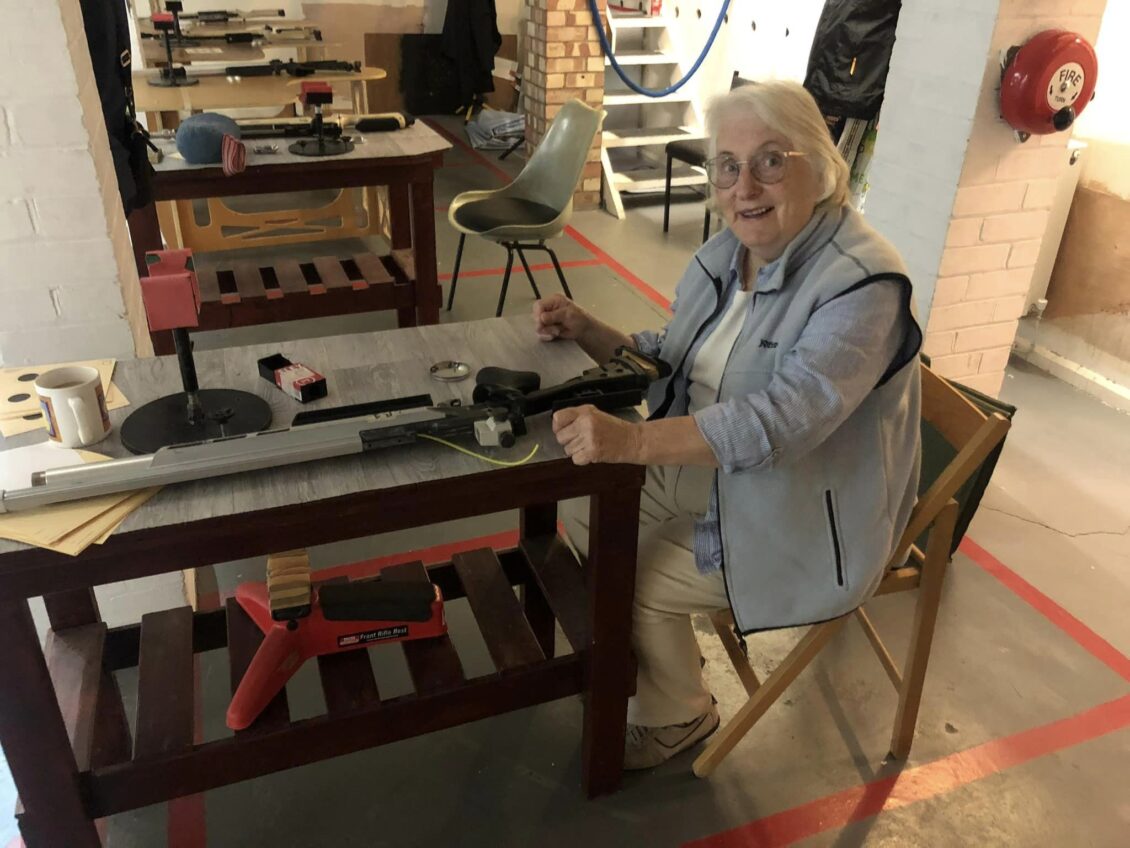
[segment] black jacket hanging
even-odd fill
[[[877,114],[882,100],[902,0],[826,0],[813,41],[804,85],[812,94],[825,115],[869,120]]]
[[[503,41],[497,27],[495,0],[448,0],[441,42],[444,55],[454,62],[457,69],[463,106],[471,105],[482,93],[494,91],[493,74],[494,58]]]
[[[100,99],[121,198],[126,214],[150,201],[150,182],[152,171],[146,152],[147,135],[135,120],[132,89],[130,41],[125,0],[79,0],[81,8],[94,77]]]

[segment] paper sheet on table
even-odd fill
[[[134,510],[159,490],[154,488],[137,492],[113,494],[21,512],[0,515],[0,537],[57,551],[75,556],[92,543],[102,541]],[[0,488],[13,489],[29,486],[31,472],[81,463],[103,461],[109,458],[93,452],[62,449],[46,443],[0,452]]]
[[[46,546],[51,550],[75,557],[92,544],[102,544],[108,540],[116,529],[132,512],[160,491],[160,486],[127,494],[120,502],[103,513],[90,522],[78,528],[50,545]]]

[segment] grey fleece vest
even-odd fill
[[[898,253],[851,208],[819,209],[806,227],[787,247],[773,275],[761,281],[723,372],[718,401],[766,390],[782,358],[795,346],[811,314],[829,301],[870,283],[886,279],[902,286],[906,332],[900,352],[869,396],[822,444],[802,455],[792,456],[776,451],[757,467],[731,473],[714,471],[718,493],[725,582],[738,630],[742,632],[812,623],[834,618],[857,608],[874,592],[916,500],[920,457],[920,384],[917,357],[922,335],[913,313],[910,282]],[[647,401],[653,417],[684,415],[687,410],[687,350],[726,300],[729,266],[738,239],[726,229],[700,249],[677,287],[677,310],[662,339],[660,356],[674,367],[673,375],[652,385]],[[683,468],[679,485],[693,486],[696,475]],[[759,346],[763,338],[778,342],[774,347]]]

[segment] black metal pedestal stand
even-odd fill
[[[181,37],[179,23],[179,18],[170,13],[164,13],[159,20],[157,15],[153,16],[152,21],[154,28],[163,33],[167,62],[165,67],[161,68],[159,77],[149,79],[147,84],[157,87],[173,87],[199,85],[199,79],[187,76],[187,72],[184,66],[174,67],[171,39],[174,27],[179,41]]]
[[[324,134],[324,126],[322,109],[324,104],[332,103],[332,92],[303,92],[303,102],[314,107],[314,113],[311,124],[315,134],[314,138],[302,139],[289,145],[288,149],[292,154],[307,156],[328,156],[345,154],[354,149],[354,143],[344,138],[327,138]]]
[[[162,397],[143,406],[129,416],[121,426],[122,445],[135,454],[153,453],[160,448],[172,445],[257,432],[269,427],[272,417],[270,405],[257,395],[244,391],[228,389],[200,389],[198,381],[187,328],[172,329],[184,391]]]

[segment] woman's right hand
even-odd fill
[[[593,324],[593,320],[590,315],[563,294],[558,293],[535,302],[533,309],[535,328],[538,338],[545,342],[557,339],[580,339]]]

